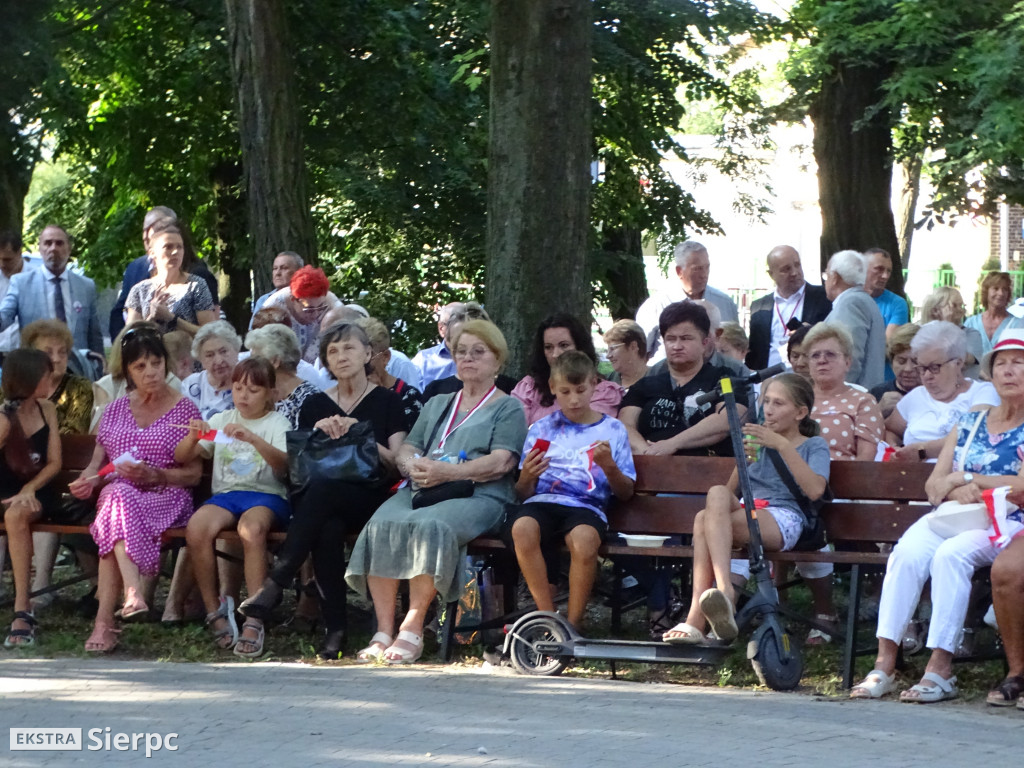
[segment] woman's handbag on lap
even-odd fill
[[[381,480],[383,475],[372,422],[357,422],[342,436],[336,439],[317,429],[294,430],[287,433],[287,451],[290,482],[295,492],[304,491],[312,484],[324,481],[337,481],[364,484],[372,484]]]
[[[986,530],[992,525],[985,503],[979,503],[964,504],[954,501],[946,501],[925,516],[930,529],[938,535],[944,538],[949,538],[970,530]]]

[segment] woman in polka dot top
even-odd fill
[[[815,398],[812,416],[819,423],[822,437],[829,446],[830,455],[833,460],[874,460],[877,445],[884,437],[884,418],[876,401],[870,394],[844,382],[852,361],[852,340],[848,332],[838,324],[818,323],[805,336],[802,348],[808,357]]]

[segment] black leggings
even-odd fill
[[[314,572],[320,593],[325,626],[329,632],[346,629],[345,545],[348,532],[360,530],[377,508],[389,496],[387,487],[345,483],[320,483],[292,497],[293,516],[289,525],[286,539],[278,555],[278,561],[268,576],[282,588],[288,588],[310,553],[313,557]]]

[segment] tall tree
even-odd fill
[[[252,265],[257,293],[271,288],[270,272],[274,257],[282,250],[297,250],[308,262],[317,262],[317,242],[311,214],[302,131],[302,111],[295,97],[296,91],[287,20],[282,0],[225,0],[228,33],[244,168],[249,229],[252,246]]]
[[[486,291],[488,310],[504,330],[511,354],[509,369],[522,373],[531,337],[541,318],[554,310],[564,310],[582,318],[589,318],[591,303],[587,265],[589,245],[590,166],[593,156],[591,125],[591,2],[585,0],[493,0],[491,34],[491,80]]]

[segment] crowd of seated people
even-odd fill
[[[737,323],[721,323],[723,297],[701,281],[684,284],[685,297],[662,307],[653,330],[623,319],[606,329],[607,377],[586,322],[558,311],[540,322],[527,355],[528,374],[517,382],[502,373],[509,351],[498,327],[475,302],[448,304],[437,319],[441,340],[411,360],[392,348],[388,325],[332,295],[325,273],[285,253],[287,272],[255,313],[244,341],[219,314],[208,284],[186,260],[187,230],[172,216],[159,216],[143,232],[151,271],[126,292],[126,326],[113,338],[106,375],[93,383],[69,370],[76,337],[60,319],[39,319],[21,328],[21,346],[4,357],[0,419],[0,486],[15,590],[14,617],[4,641],[7,648],[34,644],[43,602],[29,596],[49,581],[56,540],[33,539],[31,525],[68,514],[50,484],[61,464],[59,435],[96,433],[95,455],[69,492],[94,510],[90,523],[97,561],[96,616],[85,650],[105,653],[118,645],[121,623],[149,618],[163,531],[184,526],[187,544],[167,600],[178,615],[189,591],[202,603],[212,643],[248,659],[262,655],[270,614],[306,565],[323,622],[320,655],[337,659],[348,643],[345,592],[350,588],[372,600],[377,631],[357,658],[400,665],[420,659],[430,604],[460,597],[467,544],[482,533],[500,531],[517,558],[537,608],[553,610],[563,543],[569,553],[569,622],[582,629],[611,498],[628,499],[633,493],[634,455],[732,456],[727,420],[720,409],[698,406],[695,399],[753,359],[787,360],[793,371],[768,381],[744,408],[752,474],[770,507],[760,521],[767,550],[789,550],[799,539],[807,518],[767,454],[776,451],[808,499],[824,494],[831,461],[916,461],[936,464],[926,489],[931,502],[977,502],[985,490],[1009,486],[1009,501],[1024,500],[1019,446],[1024,439],[1024,334],[1007,310],[1011,297],[1006,273],[992,273],[981,285],[983,312],[966,321],[961,294],[942,288],[926,303],[919,324],[890,323],[892,298],[867,288],[869,259],[852,251],[835,258],[828,288],[804,323],[805,289],[798,263],[778,270],[779,248],[768,255],[769,272],[778,282],[776,317],[762,316],[750,338]],[[993,598],[1011,669],[988,697],[993,705],[1015,704],[1024,693],[1024,551],[1017,535],[1024,527],[1011,508],[998,543],[979,530],[943,539],[920,520],[895,546],[881,593],[876,667],[850,695],[873,699],[896,689],[896,655],[930,577],[932,610],[926,643],[932,654],[922,680],[901,695],[902,701],[937,702],[957,695],[951,663],[965,622],[971,575],[992,563]],[[734,607],[743,572],[729,554],[746,536],[734,479],[711,490],[694,530],[693,593],[684,614],[671,599],[669,573],[647,570],[642,558],[622,562],[647,592],[652,634],[676,644],[735,637]],[[377,449],[374,476],[292,486],[286,434],[307,429],[339,442],[361,423]],[[830,565],[801,568],[820,619],[835,619]],[[243,566],[234,576],[216,564],[217,534],[230,528],[238,530]],[[854,338],[870,338],[870,355],[882,354],[873,334],[885,328],[885,359],[866,359]],[[211,494],[193,499],[205,459],[212,463]],[[268,555],[267,534],[276,530],[287,534],[276,557]],[[647,342],[654,337],[665,361],[651,367]],[[829,319],[826,295],[842,300],[843,314]],[[690,248],[678,273],[682,276],[704,249]],[[398,617],[398,591],[408,581],[408,608]],[[870,380],[889,363],[890,378]]]

